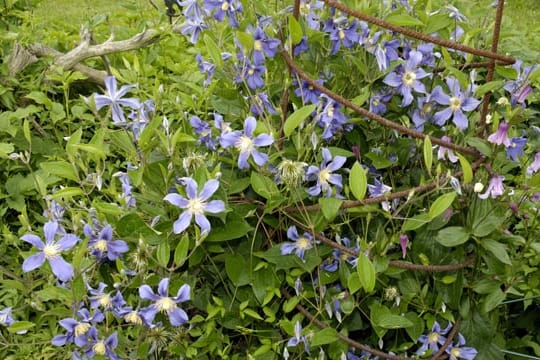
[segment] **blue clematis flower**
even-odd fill
[[[94,99],[96,107],[98,110],[106,106],[110,105],[112,110],[112,116],[114,124],[125,124],[126,121],[122,107],[125,106],[135,110],[140,108],[140,103],[138,99],[134,98],[123,98],[123,96],[132,88],[136,85],[125,85],[120,88],[120,90],[117,89],[117,82],[115,76],[109,76],[105,78],[106,91],[106,95],[94,94]]]
[[[417,355],[422,355],[428,350],[432,350],[435,352],[439,350],[439,345],[443,345],[445,343],[446,339],[445,335],[449,332],[453,325],[450,322],[445,329],[441,329],[441,328],[438,322],[435,322],[432,327],[432,330],[426,335],[421,335],[417,341],[423,345],[416,352]]]
[[[323,31],[329,33],[329,37],[333,44],[331,51],[331,55],[334,55],[340,49],[341,43],[346,48],[350,48],[360,42],[360,36],[357,31],[358,25],[358,21],[354,20],[349,24],[346,18],[342,17],[335,19],[329,19],[324,26]]]
[[[208,25],[204,21],[202,18],[196,19],[198,18],[191,19],[187,17],[185,22],[181,24],[179,29],[181,34],[186,36],[190,35],[190,43],[195,44],[197,43],[201,32],[206,29],[208,29]]]
[[[98,356],[106,356],[107,359],[112,360],[122,360],[113,350],[118,346],[118,339],[117,332],[115,332],[106,339],[99,339],[98,332],[96,328],[89,329],[89,341],[84,352],[84,356],[87,358],[93,358],[97,355]],[[84,359],[78,354],[73,352],[73,359],[77,360],[80,359]]]
[[[535,158],[533,162],[527,167],[526,172],[527,176],[531,176],[535,173],[540,169],[540,152],[538,152],[535,154]]]
[[[22,240],[33,245],[40,251],[26,259],[23,263],[22,268],[23,272],[28,272],[42,266],[46,260],[49,262],[53,273],[58,279],[64,282],[68,281],[73,278],[74,272],[72,265],[65,261],[60,254],[63,251],[71,248],[80,241],[79,237],[71,234],[62,234],[62,237],[57,241],[55,240],[60,228],[58,222],[48,222],[43,227],[44,231],[45,243],[36,235],[28,234],[21,237]]]
[[[253,57],[255,62],[260,64],[264,63],[265,55],[270,58],[274,58],[277,52],[280,42],[278,39],[269,38],[264,31],[264,30],[257,26],[253,34],[254,42],[254,48]]]
[[[7,326],[9,327],[10,326],[15,322],[14,318],[12,316],[12,309],[11,307],[7,307],[2,310],[0,310],[0,325]]]
[[[447,105],[447,108],[434,114],[433,121],[440,126],[444,125],[446,121],[452,117],[455,125],[462,130],[468,128],[468,120],[463,111],[470,112],[477,108],[480,103],[480,101],[469,96],[467,92],[463,92],[457,79],[449,77],[446,80],[447,85],[451,92],[452,96],[445,94],[440,86],[433,89],[431,96],[432,100],[441,105]]]
[[[295,242],[284,242],[281,246],[281,254],[284,255],[292,254],[294,252],[300,259],[304,260],[305,251],[311,249],[313,246],[313,236],[306,232],[301,236],[299,236],[296,226],[291,226],[287,231],[287,235],[289,239],[293,240]]]
[[[295,327],[295,334],[287,343],[287,347],[296,347],[298,344],[303,343],[304,345],[304,349],[305,353],[310,354],[308,341],[305,335],[301,335],[302,331],[302,327],[300,323],[301,322],[296,322]]]
[[[425,86],[419,80],[431,75],[425,72],[424,70],[418,67],[422,60],[423,56],[421,52],[413,50],[409,52],[409,58],[406,63],[397,67],[395,72],[391,72],[384,78],[383,82],[392,87],[396,88],[396,91],[403,96],[401,106],[404,107],[410,105],[414,98],[412,94],[412,89],[416,92],[425,94],[426,92]]]
[[[78,347],[82,347],[88,345],[88,337],[90,329],[95,328],[93,324],[102,322],[105,318],[104,314],[98,310],[96,310],[93,316],[87,309],[83,308],[76,312],[77,317],[79,320],[72,318],[66,318],[59,321],[59,323],[67,332],[66,334],[58,335],[53,338],[51,342],[56,346],[63,346],[67,343],[75,343]]]
[[[524,155],[524,148],[527,142],[527,138],[525,137],[514,137],[510,139],[510,146],[506,148],[506,150],[507,158],[511,158],[515,162],[519,161],[518,157]]]
[[[205,81],[204,82],[204,86],[208,86],[210,84],[215,71],[215,64],[211,63],[212,62],[205,61],[200,53],[199,52],[196,56],[196,60],[200,72],[207,75],[207,77]]]
[[[168,194],[164,199],[174,205],[185,210],[174,223],[173,228],[174,233],[178,234],[184,231],[189,225],[193,217],[195,217],[195,221],[201,230],[201,235],[209,234],[211,227],[210,223],[204,213],[216,213],[223,212],[225,208],[223,201],[217,200],[207,201],[215,192],[219,186],[219,182],[214,179],[209,181],[205,184],[200,192],[198,192],[198,184],[191,178],[185,177],[180,180],[186,187],[186,192],[187,198],[175,193]]]
[[[113,240],[113,232],[112,227],[108,223],[105,227],[99,226],[95,228],[88,224],[85,224],[83,232],[90,239],[87,246],[91,249],[91,254],[95,256],[100,261],[105,261],[106,258],[110,261],[114,261],[128,251],[130,250],[126,242],[122,240]]]
[[[229,24],[233,27],[237,28],[239,26],[238,22],[236,18],[237,14],[243,11],[242,3],[237,0],[204,0],[204,7],[208,12],[215,10],[214,15],[213,14],[214,19],[220,22],[224,20],[225,16],[229,16]]]
[[[333,172],[339,169],[344,165],[346,158],[342,156],[335,156],[333,159],[329,150],[323,147],[322,152],[323,160],[320,167],[312,166],[309,167],[306,173],[306,177],[308,181],[316,181],[315,185],[308,189],[308,193],[313,196],[317,196],[322,193],[327,197],[331,197],[333,188],[332,188],[331,184],[335,186],[337,196],[343,188],[342,181],[342,176],[338,174],[334,174]]]
[[[503,146],[508,147],[511,145],[510,140],[508,137],[509,123],[505,122],[501,122],[496,132],[490,135],[487,140],[492,143],[494,144],[501,145],[505,145]]]
[[[140,297],[145,300],[152,300],[154,303],[147,307],[139,310],[150,324],[153,320],[158,312],[164,312],[168,315],[171,325],[176,326],[180,326],[189,320],[186,312],[178,307],[177,304],[190,300],[190,285],[185,284],[179,289],[176,297],[169,297],[168,291],[169,283],[169,278],[163,278],[158,285],[158,292],[156,295],[150,286],[146,285],[142,285],[139,289]]]
[[[464,337],[460,332],[458,335],[458,340],[457,344],[453,345],[452,344],[445,350],[449,355],[449,360],[455,360],[459,359],[472,360],[476,358],[477,352],[476,348],[468,347],[464,347],[466,342]]]
[[[503,195],[504,191],[503,182],[505,178],[504,176],[493,176],[490,181],[488,188],[484,194],[479,194],[478,197],[482,199],[487,199],[488,197],[495,198],[499,196]]]
[[[192,20],[193,21],[202,20],[204,15],[205,15],[206,10],[200,6],[199,1],[197,0],[191,0],[179,1],[177,0],[178,4],[183,7],[182,11],[186,19]]]
[[[273,136],[269,134],[260,134],[254,137],[254,133],[256,126],[256,119],[250,116],[246,118],[244,125],[244,130],[243,134],[239,131],[231,131],[222,134],[220,140],[221,145],[225,148],[233,146],[239,150],[238,167],[241,169],[245,169],[249,168],[248,160],[250,156],[253,157],[254,162],[259,166],[264,165],[268,160],[268,155],[259,152],[256,148],[268,146],[274,142]]]
[[[238,73],[234,79],[235,83],[242,83],[245,81],[250,89],[255,90],[264,86],[264,81],[263,76],[266,70],[263,62],[256,61],[252,62],[248,59],[243,56],[244,55],[239,54],[238,57],[241,66],[237,66]]]

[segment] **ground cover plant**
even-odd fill
[[[138,1],[114,4],[108,17],[97,11],[77,24],[42,20],[46,3],[10,0],[2,3],[0,100],[1,227],[0,356],[6,359],[200,359],[415,359],[535,359],[540,357],[539,310],[540,255],[538,205],[540,198],[540,129],[538,114],[540,73],[534,48],[520,52],[502,26],[500,54],[496,55],[498,34],[494,36],[504,4],[485,2],[329,0],[259,2],[232,0],[190,0],[174,2]]]

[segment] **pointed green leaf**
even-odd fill
[[[503,244],[491,239],[481,239],[480,243],[482,247],[490,252],[500,261],[511,266],[512,262],[507,252],[507,247]]]
[[[300,25],[298,21],[291,15],[289,15],[288,20],[288,26],[289,32],[291,39],[293,45],[298,44],[301,40],[303,35],[301,26]]]
[[[167,240],[165,240],[158,245],[156,251],[156,255],[159,265],[163,267],[167,267],[170,257],[170,246]]]
[[[349,186],[351,191],[357,200],[363,200],[365,196],[367,188],[367,179],[366,172],[363,168],[359,163],[360,162],[355,162],[351,170],[349,177]]]
[[[430,216],[428,214],[424,213],[422,214],[416,215],[411,218],[407,219],[404,223],[402,227],[402,231],[404,232],[408,231],[415,230],[430,222],[431,220]]]
[[[458,154],[458,156],[461,166],[463,174],[463,179],[462,184],[466,184],[472,181],[473,177],[473,173],[472,168],[470,164],[466,158],[460,154]]]
[[[335,219],[339,212],[339,210],[343,202],[344,201],[339,199],[333,198],[329,198],[323,197],[325,198],[319,198],[318,202],[324,216],[328,221],[331,221]]]
[[[339,339],[337,331],[331,327],[327,327],[315,333],[311,339],[310,344],[312,346],[317,346],[334,343],[335,342]]]
[[[35,326],[35,324],[31,322],[27,321],[17,321],[19,322],[14,322],[8,329],[9,332],[12,333],[24,332],[31,328]]]
[[[174,261],[176,266],[179,267],[183,265],[187,257],[188,252],[189,248],[189,240],[186,234],[184,234],[176,247],[174,255]]]
[[[316,105],[312,104],[313,105],[308,105],[301,108],[297,110],[289,116],[286,120],[284,124],[284,132],[285,136],[290,136],[295,129],[316,109]]]
[[[456,192],[451,192],[441,196],[434,201],[429,210],[429,217],[432,219],[440,215],[449,208],[456,197]]]
[[[426,136],[424,140],[423,149],[424,162],[427,169],[429,174],[431,174],[431,170],[433,161],[433,150],[432,143],[429,137],[430,136]]]
[[[422,26],[426,25],[423,22],[416,18],[410,15],[406,14],[394,14],[387,17],[386,21],[392,24],[400,26]]]
[[[376,279],[375,269],[373,264],[365,254],[361,253],[358,257],[357,270],[358,275],[363,288],[368,294],[374,290]]]
[[[463,244],[463,243],[467,242],[471,235],[462,227],[455,226],[449,227],[440,230],[435,240],[442,245],[447,247],[451,247]]]

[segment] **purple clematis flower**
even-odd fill
[[[156,295],[150,286],[146,285],[142,285],[139,289],[139,294],[142,299],[154,301],[154,303],[147,307],[139,310],[150,324],[158,312],[164,312],[168,315],[171,325],[176,326],[180,326],[189,320],[186,312],[178,307],[177,304],[190,300],[190,286],[186,283],[179,289],[176,297],[169,297],[168,291],[169,283],[169,278],[163,278],[158,285],[158,292]]]
[[[208,149],[212,151],[216,149],[216,144],[212,136],[212,129],[208,122],[202,120],[196,116],[192,116],[190,120],[190,124],[193,129],[198,136],[199,134],[199,138],[197,141],[197,145],[201,144],[205,145]]]
[[[95,256],[100,261],[107,259],[110,261],[114,261],[128,251],[130,250],[126,242],[122,240],[113,240],[113,231],[111,226],[107,225],[99,229],[94,229],[90,224],[85,224],[84,229],[84,234],[89,238],[88,247],[92,249],[91,254]]]
[[[341,262],[345,261],[354,267],[357,266],[358,258],[350,253],[343,251],[340,249],[334,249],[332,254],[333,256],[332,258],[328,258],[322,266],[323,269],[330,272],[334,272],[337,271],[341,263]],[[336,238],[337,242],[350,249],[355,252],[359,252],[360,250],[358,245],[351,247],[351,242],[349,238],[345,237],[343,238]]]
[[[241,83],[245,81],[250,89],[255,90],[264,86],[264,81],[263,76],[266,70],[263,62],[259,62],[255,61],[253,63],[242,55],[239,55],[238,58],[241,63],[241,67],[237,67],[238,73],[234,79],[235,83]]]
[[[301,41],[294,45],[293,49],[293,53],[294,57],[297,57],[304,52],[306,52],[309,48],[309,46],[307,42],[308,40],[307,36],[302,36]]]
[[[514,137],[510,139],[510,145],[506,150],[507,158],[511,158],[515,162],[519,161],[518,157],[524,155],[524,148],[527,142],[527,138],[525,137]]]
[[[501,145],[505,145],[503,146],[508,147],[512,144],[511,143],[508,137],[509,123],[505,122],[500,122],[499,127],[496,132],[490,135],[487,140],[492,143],[494,144]]]
[[[243,134],[239,131],[232,131],[222,134],[220,141],[221,145],[225,148],[233,146],[239,150],[238,167],[241,169],[245,169],[249,168],[248,160],[251,155],[255,163],[260,166],[264,165],[268,160],[268,155],[259,152],[256,148],[261,147],[268,146],[272,144],[274,140],[272,135],[266,134],[261,134],[255,137],[252,137],[256,127],[256,119],[250,115],[244,122],[244,130]]]
[[[94,315],[90,315],[90,313],[87,309],[83,308],[78,310],[76,314],[79,320],[72,318],[66,318],[59,321],[59,324],[68,332],[65,334],[55,336],[51,341],[54,346],[63,346],[67,343],[74,343],[79,347],[87,346],[89,330],[95,327],[92,323],[101,323],[105,318],[104,314],[98,310],[95,311]]]
[[[419,97],[417,102],[418,106],[412,113],[412,120],[414,125],[414,129],[421,131],[425,130],[424,129],[424,124],[430,121],[433,117],[434,109],[435,105],[431,98],[431,94],[428,94],[424,97]]]
[[[286,242],[282,243],[281,248],[281,254],[284,255],[295,253],[300,259],[304,260],[305,251],[313,248],[313,236],[306,232],[301,236],[299,236],[297,229],[293,224],[287,231],[287,237],[295,242]]]
[[[446,339],[445,335],[449,332],[453,325],[450,322],[445,329],[441,329],[440,325],[436,322],[432,325],[432,330],[426,335],[421,335],[418,340],[422,345],[416,352],[417,355],[423,355],[429,348],[435,352],[439,350],[439,345],[443,345],[445,343]]]
[[[400,238],[400,244],[402,252],[402,257],[405,258],[407,253],[407,248],[409,241],[408,236],[405,234],[401,234],[399,240]]]
[[[533,162],[527,168],[526,172],[527,176],[531,176],[535,173],[540,169],[540,152],[538,152],[535,154],[535,158]]]
[[[237,0],[204,0],[204,8],[208,11],[216,10],[213,16],[215,20],[219,22],[223,21],[226,15],[229,17],[229,24],[233,27],[237,28],[239,25],[237,19],[236,20],[237,13],[241,13],[243,10],[242,4]]]
[[[438,159],[443,160],[447,157],[449,161],[453,163],[455,163],[460,160],[459,159],[453,152],[452,150],[447,148],[443,146],[439,146],[438,153]],[[451,143],[451,139],[447,136],[442,136],[441,140]]]
[[[7,307],[0,311],[0,325],[7,326],[9,327],[10,326],[15,322],[14,318],[12,316],[12,309],[11,307]]]
[[[529,80],[528,79],[531,73],[537,69],[539,65],[537,65],[526,67],[521,72],[522,62],[523,61],[519,60],[512,66],[517,73],[517,77],[515,80],[511,80],[507,81],[503,87],[505,90],[511,93],[511,101],[514,106],[517,103],[524,105],[527,97],[532,92],[532,88],[529,84]]]
[[[135,207],[136,205],[136,200],[132,193],[132,187],[130,179],[127,173],[122,172],[118,172],[113,175],[114,177],[118,177],[121,183],[122,191],[123,192],[121,196],[121,198],[125,199],[126,205],[128,207]]]
[[[448,77],[446,80],[447,85],[452,95],[450,96],[444,93],[440,85],[433,89],[431,96],[432,100],[441,105],[447,105],[447,108],[434,114],[433,121],[440,126],[444,125],[446,121],[452,117],[455,125],[462,130],[468,128],[468,120],[463,111],[470,112],[477,108],[480,103],[480,101],[471,97],[469,97],[467,93],[462,91],[459,83],[456,78]]]
[[[374,180],[374,185],[368,184],[368,191],[371,198],[383,196],[387,193],[389,193],[392,189],[392,187],[390,186],[385,185],[380,179],[376,178]],[[390,211],[392,207],[392,204],[388,201],[384,201],[380,203],[384,211]]]
[[[304,349],[305,353],[310,354],[308,341],[305,335],[301,335],[302,331],[302,327],[300,323],[301,322],[296,322],[295,327],[295,334],[287,343],[287,347],[296,347],[299,343],[304,343]]]
[[[270,101],[268,96],[265,92],[261,92],[249,98],[251,103],[250,110],[253,114],[253,115],[258,116],[262,115],[265,111],[270,114],[274,115],[278,114],[274,107]]]
[[[196,19],[192,19],[186,18],[186,21],[180,25],[180,33],[185,36],[190,36],[190,43],[195,44],[197,43],[201,32],[206,29],[208,29],[208,25],[206,24],[202,18]]]
[[[424,70],[418,67],[422,60],[423,56],[421,52],[415,50],[409,51],[409,58],[406,63],[397,67],[396,72],[391,72],[384,78],[383,82],[388,85],[394,88],[403,96],[401,106],[404,107],[410,105],[414,98],[412,94],[412,89],[416,92],[425,94],[426,92],[425,85],[418,80],[430,76],[430,74],[425,72]]]
[[[117,332],[115,332],[106,339],[98,339],[98,332],[96,328],[91,328],[88,333],[89,333],[89,341],[86,349],[84,353],[86,358],[94,358],[96,355],[101,356],[106,356],[107,359],[112,360],[122,360],[113,350],[118,346],[118,339]]]
[[[277,53],[277,50],[280,44],[280,40],[276,39],[269,38],[264,31],[264,30],[259,27],[257,27],[254,32],[253,36],[254,40],[254,49],[253,56],[254,62],[260,64],[264,63],[265,55],[270,58],[274,58]]]
[[[215,64],[212,63],[204,60],[200,53],[199,52],[196,56],[196,60],[200,72],[207,75],[207,77],[205,81],[204,82],[204,86],[208,86],[210,84],[215,71]]]
[[[333,44],[330,55],[334,55],[340,49],[341,43],[346,48],[350,48],[358,43],[360,39],[360,36],[357,31],[358,25],[358,21],[355,20],[348,25],[346,18],[342,17],[337,19],[329,19],[326,23],[323,29],[324,32],[329,33],[329,37]]]
[[[320,11],[324,8],[324,3],[319,0],[301,0],[300,5],[300,14],[305,20],[308,28],[319,31],[321,24],[320,19]]]
[[[45,243],[36,235],[28,234],[21,237],[22,240],[33,245],[40,251],[29,257],[24,261],[22,266],[23,272],[28,272],[42,266],[46,259],[49,263],[53,273],[58,279],[64,282],[68,281],[73,278],[74,272],[73,266],[65,261],[59,254],[63,251],[71,248],[80,241],[79,237],[71,234],[63,234],[61,238],[57,241],[54,239],[59,232],[59,224],[56,222],[48,222],[43,227],[44,231]]]
[[[187,198],[175,193],[168,194],[164,199],[174,205],[185,210],[174,223],[173,228],[174,233],[178,234],[184,231],[189,225],[193,217],[195,217],[195,221],[201,230],[201,235],[209,234],[211,227],[210,223],[204,213],[210,213],[215,214],[225,211],[224,201],[218,200],[207,201],[215,192],[219,186],[218,180],[213,179],[208,181],[198,194],[198,184],[191,178],[185,177],[180,180],[186,187],[186,192]]]
[[[322,97],[326,99],[326,104],[322,110],[317,116],[317,125],[323,128],[323,132],[321,136],[324,140],[329,140],[338,133],[342,130],[348,131],[346,122],[347,120],[346,116],[342,113],[340,109],[342,105],[334,100],[329,98],[325,95]]]
[[[132,98],[123,98],[123,96],[132,88],[136,85],[125,85],[120,88],[120,90],[117,90],[117,82],[115,76],[109,76],[105,78],[106,91],[106,95],[94,94],[94,99],[97,110],[101,109],[103,107],[110,105],[112,110],[112,116],[114,124],[124,124],[126,120],[121,106],[125,106],[134,109],[140,109],[140,103],[138,99]]]
[[[482,199],[487,199],[488,197],[495,198],[503,194],[504,192],[503,182],[505,178],[504,176],[493,176],[490,181],[488,188],[484,194],[479,194],[478,197]]]
[[[178,4],[183,7],[182,11],[186,19],[193,20],[193,21],[202,20],[204,15],[205,15],[205,9],[201,8],[201,7],[198,0],[190,0],[180,1],[176,0]]]
[[[333,159],[330,152],[327,148],[323,148],[322,151],[323,160],[320,167],[312,166],[309,167],[306,173],[306,177],[308,181],[316,181],[315,185],[308,189],[308,193],[313,196],[317,196],[322,193],[327,197],[332,197],[332,188],[331,184],[335,186],[337,196],[343,188],[342,181],[342,176],[338,174],[334,174],[333,172],[341,168],[346,161],[346,158],[342,156],[335,156]]]
[[[321,92],[312,86],[306,81],[302,80],[300,86],[295,90],[295,94],[300,98],[302,98],[304,105],[309,103],[314,104],[319,104],[320,100]],[[321,85],[323,85],[325,81],[322,79],[318,79],[317,82]]]
[[[477,352],[476,348],[468,347],[464,347],[466,342],[464,337],[460,332],[458,335],[458,341],[456,345],[451,345],[445,350],[449,355],[449,360],[455,360],[459,359],[472,360],[476,358]]]
[[[88,291],[91,296],[89,296],[90,304],[91,309],[97,309],[100,307],[107,311],[111,311],[115,308],[123,306],[125,302],[122,296],[118,290],[116,296],[111,296],[111,293],[106,293],[104,290],[108,285],[102,282],[100,282],[97,289],[89,287]]]

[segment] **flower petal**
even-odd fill
[[[183,310],[177,307],[167,312],[171,325],[176,326],[180,326],[182,325],[189,320],[187,313]]]
[[[160,297],[154,294],[154,293],[151,287],[147,285],[141,285],[139,289],[139,295],[141,298],[142,299],[154,301],[159,300]]]
[[[29,257],[23,262],[22,267],[23,272],[28,272],[42,266],[45,261],[45,256],[43,252],[39,252]]]
[[[158,289],[158,294],[162,297],[168,297],[169,278],[164,278],[159,282]]]
[[[172,193],[167,195],[164,198],[164,200],[178,207],[183,209],[187,207],[189,203],[189,201],[179,194]]]
[[[195,214],[195,221],[199,226],[201,228],[201,232],[204,234],[206,234],[210,232],[211,228],[210,222],[208,220],[203,214]]]
[[[274,137],[268,134],[261,134],[254,138],[253,143],[254,145],[259,147],[271,145],[274,141]]]
[[[269,159],[268,155],[255,150],[252,151],[252,156],[255,163],[260,166],[264,165]]]
[[[31,244],[35,246],[37,249],[42,250],[43,250],[45,245],[44,244],[41,239],[37,236],[32,234],[28,234],[23,236],[20,239]]]
[[[197,198],[197,194],[198,186],[196,182],[192,178],[186,177],[181,178],[181,180],[185,186],[186,188],[186,194],[188,198],[189,199],[193,199]]]
[[[74,270],[72,265],[67,262],[60,256],[56,256],[48,259],[51,266],[52,271],[55,276],[63,282],[68,281],[73,278],[74,274]]]
[[[207,181],[206,183],[201,191],[199,195],[199,199],[202,200],[206,200],[210,198],[215,192],[219,187],[219,181],[214,179]]]
[[[109,76],[105,78],[105,84],[107,91],[108,95],[109,93],[110,98],[116,98],[116,93],[117,85],[116,78],[113,76]]]
[[[47,222],[44,226],[44,231],[45,243],[50,243],[54,242],[55,237],[58,230],[58,226],[59,226],[57,222]]]
[[[66,234],[56,243],[59,245],[59,250],[65,250],[69,249],[79,242],[80,238],[75,235],[71,234]]]
[[[173,233],[178,234],[182,232],[188,227],[190,223],[192,218],[192,214],[188,211],[184,211],[174,223],[173,226]]]
[[[252,137],[252,135],[256,127],[256,120],[254,117],[250,116],[246,118],[244,124],[244,134],[249,137]]]
[[[222,212],[225,210],[225,206],[223,201],[219,200],[214,200],[205,204],[204,211],[208,213],[213,213],[213,214]]]
[[[241,169],[246,169],[250,167],[248,161],[248,160],[250,153],[246,152],[242,152],[239,154],[238,163],[238,168]]]
[[[180,302],[184,302],[190,300],[190,287],[188,284],[184,284],[178,291],[177,295],[173,300],[178,303]]]

